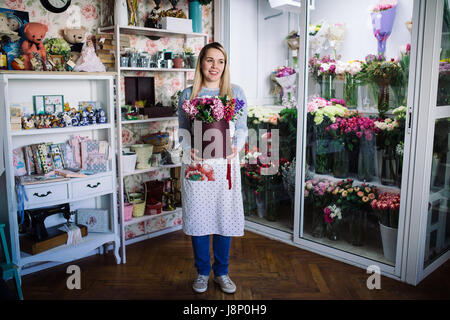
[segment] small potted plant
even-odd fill
[[[183,68],[183,55],[181,54],[176,54],[173,59],[173,67],[176,68]]]
[[[186,60],[185,61],[186,65],[193,69],[197,68],[196,67],[198,57],[194,55],[194,52],[192,48],[188,47],[184,47],[184,55]]]

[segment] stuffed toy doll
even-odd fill
[[[84,46],[80,57],[75,66],[74,71],[95,72],[105,72],[106,70],[105,66],[102,63],[96,54],[93,42],[91,38],[88,38]]]
[[[79,59],[82,50],[85,42],[86,34],[86,30],[85,26],[80,28],[64,28],[64,29],[60,31],[60,33],[66,41],[70,44],[71,48],[71,60],[75,62]]]
[[[32,59],[36,61],[37,57],[34,53],[38,54],[40,59],[44,62],[46,61],[46,51],[45,47],[43,43],[44,38],[48,30],[47,26],[43,24],[34,22],[31,22],[26,24],[24,28],[24,32],[26,39],[22,44],[22,48],[24,59],[24,65],[26,70],[30,70],[32,66],[30,62]]]

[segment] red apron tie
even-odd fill
[[[232,185],[231,180],[231,162],[228,158],[227,163],[227,177],[229,189],[231,189]]]

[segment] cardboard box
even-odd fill
[[[159,20],[163,29],[172,31],[188,33],[192,33],[192,21],[191,19],[187,19],[170,17],[164,17]]]

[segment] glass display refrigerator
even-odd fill
[[[450,198],[450,167],[447,160],[450,155],[449,103],[450,61],[449,35],[450,29],[449,1],[397,0],[381,1],[375,0],[243,1],[227,0],[215,5],[216,15],[222,17],[222,41],[230,52],[231,81],[242,86],[247,95],[249,137],[242,158],[241,175],[247,230],[255,232],[365,269],[376,265],[383,275],[416,285],[449,258],[450,232],[449,206]]]

